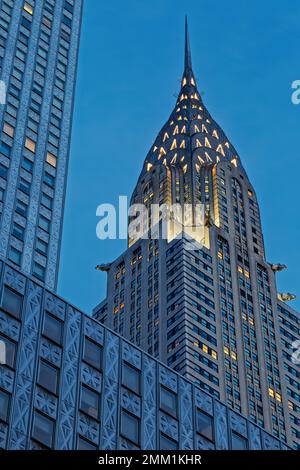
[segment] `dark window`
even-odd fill
[[[55,178],[51,175],[49,173],[45,172],[44,177],[44,182],[49,186],[53,188],[55,184]]]
[[[247,448],[247,440],[243,437],[234,432],[232,432],[232,449],[235,450],[246,450]]]
[[[63,325],[61,321],[55,318],[51,315],[47,313],[45,313],[45,317],[44,324],[43,334],[48,338],[59,344],[61,344],[62,338],[62,331]]]
[[[97,450],[97,446],[96,446],[79,436],[78,439],[78,450]]]
[[[98,345],[92,341],[85,337],[84,342],[84,348],[83,357],[84,361],[96,368],[101,370],[102,358],[102,348]]]
[[[9,250],[9,254],[8,256],[9,260],[16,264],[20,266],[21,262],[21,259],[22,253],[18,250],[11,246]]]
[[[177,442],[176,442],[165,435],[164,434],[160,434],[160,450],[176,450],[178,449],[178,445]]]
[[[140,444],[139,438],[140,430],[139,432],[140,424],[139,419],[123,410],[122,409],[121,420],[121,432],[122,436],[134,443],[138,445]]]
[[[0,363],[4,364],[12,368],[16,367],[15,366],[16,358],[16,343],[15,343],[1,335],[0,336],[0,349],[2,353],[2,356],[0,353]],[[2,343],[2,348],[1,346]]]
[[[205,413],[199,410],[197,410],[196,421],[197,419],[197,432],[198,432],[208,439],[212,441],[213,441],[213,418]]]
[[[45,206],[46,207],[51,210],[52,208],[53,203],[53,199],[49,197],[49,196],[44,193],[42,193],[41,200],[41,204]]]
[[[42,281],[44,280],[45,276],[45,267],[42,266],[38,263],[34,263],[33,268],[33,275]]]
[[[128,388],[134,392],[138,394],[140,394],[140,372],[135,368],[128,364],[128,363],[124,362],[123,367],[123,374],[122,379],[123,377],[122,383]]]
[[[54,422],[45,416],[39,413],[40,412],[35,412],[33,426],[33,438],[50,448],[52,447],[53,442],[54,426]]]
[[[15,237],[22,241],[24,240],[24,236],[25,230],[23,227],[16,223],[14,223],[12,233]]]
[[[19,189],[25,193],[25,194],[29,195],[30,193],[30,183],[24,179],[22,178],[20,178],[19,187]]]
[[[28,206],[24,203],[21,201],[17,200],[16,207],[16,209],[15,209],[17,213],[25,217],[27,216],[27,214]]]
[[[8,414],[9,406],[10,395],[5,392],[1,390],[0,391],[0,420],[7,422],[8,418]]]
[[[37,237],[36,245],[36,249],[39,253],[43,254],[47,254],[47,251],[48,247],[47,243],[42,240],[38,238]]]
[[[22,296],[19,294],[11,290],[9,287],[5,286],[3,291],[2,302],[2,307],[3,309],[17,318],[20,318],[21,314],[22,306]]]
[[[99,417],[99,406],[100,398],[98,394],[90,389],[84,386],[82,386],[81,390],[81,394],[80,409],[96,419],[100,418]]]
[[[160,392],[160,405],[161,409],[175,416],[177,415],[177,395],[173,392],[163,387],[161,387]]]
[[[57,393],[58,383],[58,369],[43,361],[40,362],[38,381],[39,384],[51,392],[55,394]]]

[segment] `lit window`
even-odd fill
[[[202,350],[206,353],[208,353],[208,346],[204,344],[202,346]]]
[[[30,138],[26,137],[25,144],[25,148],[27,148],[29,150],[33,153],[35,153],[36,143],[32,140]]]
[[[229,355],[229,351],[228,347],[225,346],[224,349],[224,353],[227,355]]]
[[[5,122],[3,128],[3,132],[10,136],[11,137],[15,136],[14,135],[14,127],[9,124]]]
[[[273,398],[275,397],[275,394],[273,389],[271,388],[269,388],[269,396]]]
[[[47,162],[48,163],[55,168],[56,168],[57,163],[57,159],[55,155],[49,152],[47,152],[46,160]]]
[[[31,5],[27,2],[25,2],[24,6],[24,10],[30,14],[32,15],[33,13],[33,9]]]
[[[213,359],[217,359],[217,352],[216,351],[212,351],[212,355],[211,353]]]

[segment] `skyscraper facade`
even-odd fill
[[[61,239],[72,117],[81,20],[82,0],[0,0],[0,79],[6,90],[6,104],[0,104],[0,256],[7,260],[27,274],[32,274],[52,289],[56,288]]]
[[[41,285],[33,276],[27,276],[0,260],[0,449],[19,450],[42,450],[47,449],[70,450],[158,450],[225,450],[229,449],[250,450],[278,450],[288,448],[284,443],[224,404],[148,354],[118,335]],[[2,360],[3,344],[6,349],[6,361]]]
[[[188,31],[186,26],[184,72],[176,105],[169,118],[159,133],[146,158],[131,199],[132,204],[143,204],[148,210],[138,224],[143,235],[136,239],[129,236],[128,249],[111,264],[98,266],[108,274],[107,298],[94,309],[95,317],[173,368],[185,377],[281,439],[297,448],[300,444],[299,386],[296,379],[300,372],[299,365],[292,363],[292,341],[300,337],[299,313],[291,312],[280,299],[285,298],[277,292],[275,274],[283,266],[270,264],[266,259],[259,207],[254,189],[248,177],[237,152],[221,128],[210,115],[199,93],[193,71]],[[174,214],[173,204],[192,207],[188,217],[183,216],[180,221]],[[153,204],[165,205],[170,211],[153,214]],[[155,230],[161,230],[164,225],[166,237],[153,237]],[[199,210],[202,210],[202,224],[198,224]],[[151,227],[152,237],[146,237]]]

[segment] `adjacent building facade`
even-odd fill
[[[56,288],[61,238],[73,105],[81,20],[82,0],[0,0],[0,78],[6,89],[6,104],[0,104],[0,257],[7,259],[27,274],[32,274],[52,289]]]
[[[6,364],[0,364],[0,448],[15,450],[34,449],[93,450],[139,449],[150,450],[253,449],[287,449],[286,445],[218,400],[154,358],[63,300],[45,288],[33,277],[28,277],[0,261],[0,344],[6,344]]]
[[[198,91],[192,65],[188,31],[186,26],[184,73],[175,107],[147,155],[130,203],[142,204],[149,210],[140,219],[129,218],[129,223],[135,222],[142,234],[137,240],[129,236],[128,249],[111,264],[98,266],[108,274],[107,298],[94,309],[94,317],[146,351],[170,366],[197,385],[281,439],[297,448],[300,446],[299,407],[299,364],[292,363],[293,339],[299,339],[299,313],[292,313],[279,298],[274,274],[284,266],[269,264],[266,259],[259,207],[254,189],[232,144],[207,110]],[[191,212],[179,219],[173,204],[192,207]],[[164,205],[166,211],[153,215],[153,204]],[[161,230],[164,225],[166,237],[153,237],[153,232]],[[202,225],[197,222],[202,209]],[[146,236],[151,228],[151,237]]]

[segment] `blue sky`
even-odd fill
[[[96,263],[113,261],[126,247],[126,240],[102,241],[96,238],[96,207],[103,202],[117,203],[119,194],[130,196],[149,148],[174,106],[183,67],[184,15],[188,14],[194,70],[206,106],[238,151],[244,166],[256,190],[260,205],[268,261],[287,264],[289,269],[278,274],[278,290],[299,293],[299,299],[290,304],[295,308],[300,308],[300,254],[299,247],[300,211],[299,205],[300,135],[300,105],[296,106],[291,103],[291,83],[300,77],[300,57],[299,53],[300,31],[300,4],[298,0],[279,1],[235,0],[213,4],[210,0],[190,0],[186,2],[175,0],[132,0],[108,2],[101,0],[85,0],[72,141],[59,280],[59,293],[74,304],[88,312],[106,295],[106,274],[93,270]]]

